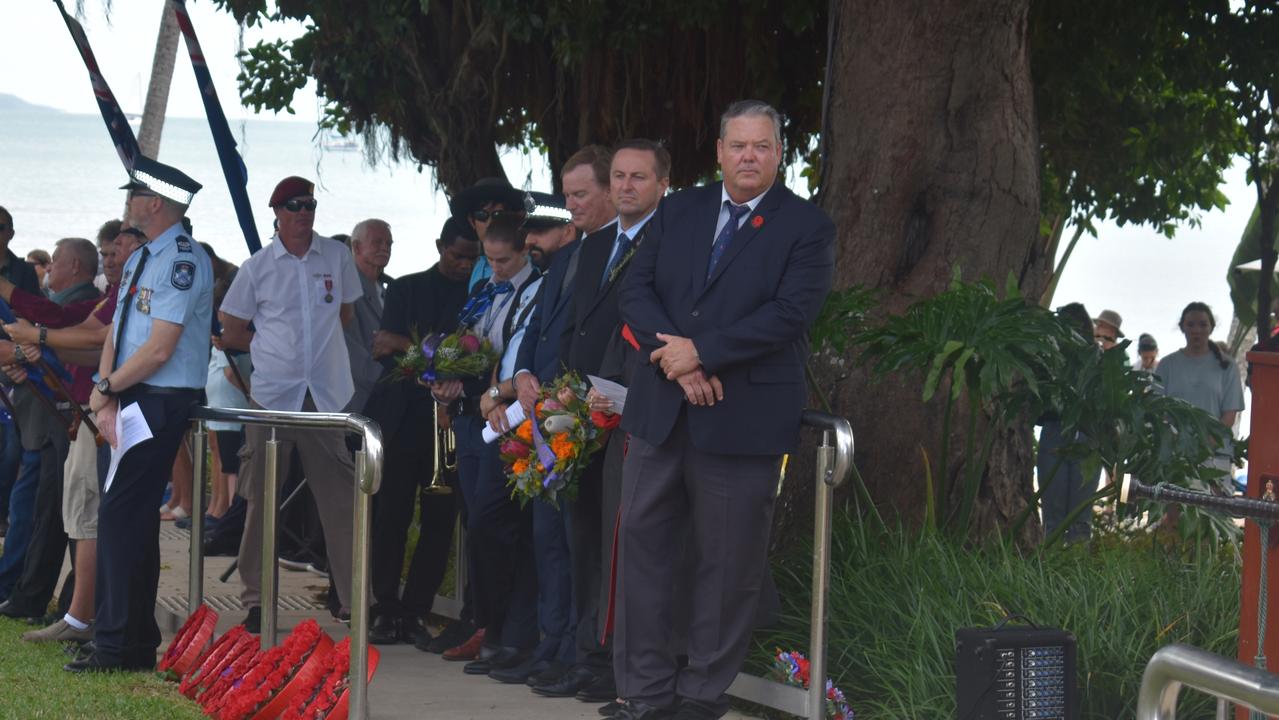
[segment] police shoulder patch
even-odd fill
[[[174,287],[180,290],[189,290],[193,285],[195,273],[195,267],[194,263],[184,260],[179,260],[173,264],[171,276],[171,282]]]
[[[184,236],[179,236],[176,240],[176,246],[179,252],[192,252],[192,243],[191,239]]]

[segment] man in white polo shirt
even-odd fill
[[[362,296],[362,286],[350,251],[340,242],[318,235],[313,229],[316,205],[313,184],[300,177],[287,177],[277,185],[269,201],[279,225],[274,239],[242,265],[220,308],[224,346],[250,351],[254,372],[251,394],[254,406],[280,411],[341,412],[355,390],[342,328],[353,317],[352,303]],[[337,594],[344,607],[350,608],[352,511],[354,467],[342,430],[276,428],[276,439],[281,442],[278,477],[287,477],[293,448],[297,449],[320,516]],[[238,491],[247,501],[247,513],[238,561],[243,590],[241,598],[249,612],[244,624],[255,633],[260,622],[260,600],[264,447],[272,432],[268,426],[247,426]]]

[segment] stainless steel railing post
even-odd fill
[[[272,426],[270,439],[265,443],[265,468],[263,481],[262,510],[262,558],[260,600],[261,626],[260,644],[263,651],[275,646],[278,614],[277,560],[278,466],[279,443],[276,438],[276,429]]]
[[[370,564],[371,496],[364,488],[367,471],[367,453],[363,441],[361,447],[355,454],[354,513],[352,550],[353,567],[350,632],[351,642],[351,653],[349,677],[350,687],[350,711],[352,720],[365,720],[368,716],[368,678],[367,674],[368,654]]]
[[[188,612],[193,614],[203,601],[203,582],[204,568],[202,547],[203,543],[204,494],[205,490],[204,474],[205,466],[206,438],[205,423],[197,419],[191,436],[193,477],[192,488],[192,502],[190,542]]]
[[[1175,644],[1161,648],[1154,654],[1145,669],[1139,691],[1136,720],[1175,720],[1179,694],[1182,687],[1187,686],[1270,715],[1279,715],[1279,676],[1191,646]]]
[[[825,705],[827,591],[829,581],[833,488],[832,481],[836,451],[832,430],[824,430],[821,444],[817,447],[814,537],[810,634],[810,685],[808,691],[807,716],[809,720],[824,720],[826,716]]]

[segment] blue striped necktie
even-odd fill
[[[726,199],[724,203],[727,207],[729,215],[728,220],[714,242],[711,253],[706,275],[708,281],[711,276],[716,265],[731,242],[742,218],[751,211],[750,205],[737,205]]]

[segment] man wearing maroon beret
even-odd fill
[[[254,372],[250,391],[254,407],[291,412],[342,412],[355,390],[342,327],[353,318],[352,303],[364,294],[350,249],[340,242],[317,234],[313,229],[317,205],[312,182],[292,175],[279,182],[269,200],[278,226],[272,241],[243,264],[225,297],[220,312],[225,347],[250,351]],[[275,428],[275,438],[283,444],[279,458],[279,477],[287,477],[293,448],[297,450],[319,512],[337,593],[344,607],[351,607],[351,546],[354,467],[341,430]],[[238,492],[248,501],[239,559],[243,603],[250,611],[244,623],[255,633],[260,619],[262,508],[265,444],[273,431],[265,426],[247,426]]]

